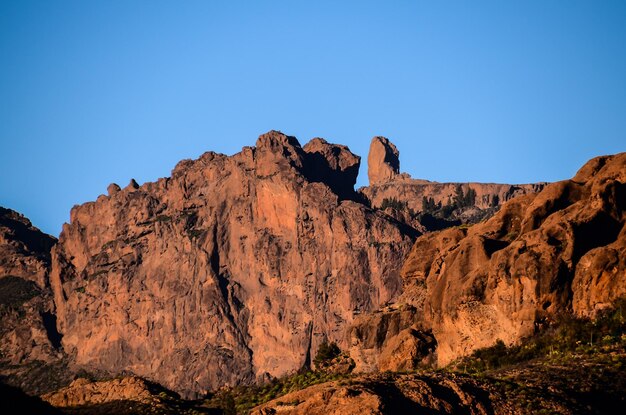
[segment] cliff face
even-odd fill
[[[315,139],[302,149],[296,139],[275,131],[259,137],[255,148],[246,148],[231,157],[208,152],[195,161],[181,161],[172,172],[172,177],[139,186],[133,182],[123,189],[111,184],[108,195],[74,208],[52,253],[51,279],[64,347],[79,366],[113,372],[128,370],[188,394],[271,376],[279,376],[307,365],[322,340],[335,340],[346,349],[344,331],[356,313],[375,309],[394,298],[401,290],[400,265],[411,247],[416,231],[358,202],[353,189],[360,160],[346,148]]]
[[[20,386],[28,391],[40,391],[39,386],[32,382],[32,367],[50,364],[59,360],[62,356],[60,345],[60,336],[56,329],[52,295],[48,282],[48,268],[50,264],[50,249],[57,240],[33,227],[28,219],[14,211],[0,207],[0,378],[6,378],[8,382],[15,386]]]
[[[572,312],[581,316],[589,316],[626,293],[626,171],[626,152],[614,156],[600,157],[588,162],[573,179],[551,184],[537,194],[530,194],[511,200],[491,219],[466,229],[451,229],[418,237],[403,269],[405,288],[399,302],[410,304],[424,312],[420,324],[431,329],[437,341],[437,356],[440,364],[478,348],[492,345],[498,338],[509,344],[515,342],[558,317]]]
[[[43,233],[32,225],[29,220],[22,215],[12,210],[0,207],[0,278],[10,275],[15,276],[34,282],[38,287],[42,288],[46,286],[48,269],[50,264],[50,249],[56,243],[56,239]]]

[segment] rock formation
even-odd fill
[[[151,391],[151,387],[145,380],[131,376],[104,381],[94,381],[84,378],[77,378],[69,385],[54,392],[43,394],[42,399],[55,407],[71,407],[85,405],[94,405],[117,401],[134,401],[153,406],[158,404],[157,399]]]
[[[399,173],[399,150],[385,137],[374,137],[371,143],[368,161],[369,186],[360,189],[361,193],[369,200],[372,206],[384,210],[395,218],[423,232],[438,230],[457,225],[476,223],[493,215],[504,202],[518,196],[539,191],[544,187],[546,183],[524,184],[517,185],[486,183],[442,183],[412,178],[406,173]]]
[[[0,376],[13,386],[19,386],[30,392],[38,392],[52,389],[56,384],[43,385],[34,378],[41,377],[42,372],[39,367],[58,362],[62,355],[60,348],[60,336],[57,331],[51,291],[48,282],[48,268],[50,264],[50,250],[56,240],[33,227],[28,219],[14,211],[0,207]]]
[[[33,227],[29,220],[22,215],[12,210],[0,207],[0,278],[10,275],[19,277],[36,283],[38,287],[42,288],[46,286],[48,268],[50,264],[50,249],[56,242],[55,238],[45,234]]]
[[[373,415],[422,413],[484,415],[493,413],[493,406],[486,397],[490,391],[481,389],[476,381],[456,377],[408,375],[396,378],[390,376],[372,375],[349,383],[331,382],[309,387],[300,391],[294,392],[263,405],[252,411],[251,415],[273,415],[277,414],[302,415],[321,415],[330,414],[353,415],[369,414]],[[498,408],[509,409],[505,403]]]
[[[572,179],[550,184],[537,194],[529,194],[510,200],[492,219],[465,229],[450,229],[418,238],[403,268],[404,292],[397,302],[409,304],[422,311],[420,325],[431,330],[437,342],[437,357],[440,365],[478,348],[492,345],[498,338],[510,345],[571,311],[580,316],[590,316],[626,293],[626,153],[592,159]]]
[[[375,137],[369,154],[371,186],[354,192],[360,159],[346,147],[315,138],[302,148],[296,139],[272,130],[232,157],[209,152],[194,160],[180,161],[169,178],[139,185],[134,179],[124,188],[112,183],[96,201],[74,207],[58,241],[35,229],[27,219],[12,211],[0,208],[0,375],[3,381],[37,394],[68,384],[76,370],[109,375],[133,373],[192,397],[223,387],[263,381],[309,367],[320,344],[334,341],[354,359],[357,371],[403,371],[434,362],[442,364],[500,339],[510,345],[570,313],[590,317],[626,292],[626,153],[590,160],[573,179],[547,185],[449,184],[414,180],[399,172],[398,150],[385,138]],[[340,384],[321,386],[290,398],[307,403],[290,409],[276,401],[257,410],[309,413],[339,410],[358,401],[359,412],[386,413],[397,398],[410,408],[444,411],[489,412],[474,381],[413,376],[391,382],[383,376],[369,378],[355,388]],[[48,398],[60,405],[82,404],[83,393],[116,395],[126,387],[146,391],[149,383],[135,378],[100,384],[81,381]],[[494,215],[481,223],[419,235],[418,230],[433,230],[418,209],[427,206],[442,211],[461,224]],[[441,209],[453,200],[454,209]],[[162,401],[138,402],[158,406]]]
[[[157,381],[188,396],[219,387],[279,376],[308,365],[321,341],[336,341],[346,350],[345,330],[357,313],[377,309],[398,295],[402,286],[399,270],[417,232],[360,202],[353,189],[360,160],[346,148],[315,139],[302,148],[296,139],[273,131],[259,137],[255,148],[246,148],[231,157],[210,152],[193,161],[180,161],[170,177],[140,186],[134,183],[121,190],[114,185],[96,201],[72,208],[70,223],[65,225],[53,252],[51,277],[63,346],[79,367],[117,372],[128,371]]]
[[[388,182],[395,178],[399,173],[399,152],[393,143],[384,137],[377,136],[372,139],[368,156],[368,175],[370,186],[380,185]]]

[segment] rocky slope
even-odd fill
[[[626,385],[624,374],[626,355],[623,348],[613,348],[603,353],[591,354],[578,353],[540,358],[521,364],[471,375],[464,373],[451,371],[404,373],[386,373],[355,376],[341,380],[314,385],[285,395],[263,404],[251,411],[252,415],[264,415],[369,414],[373,415],[412,414],[468,414],[473,415],[560,414],[564,415],[583,414],[619,414],[625,402]]]
[[[316,138],[302,148],[296,139],[273,131],[259,137],[256,145],[230,157],[209,152],[194,161],[181,161],[167,178],[140,186],[133,181],[123,189],[114,184],[96,201],[72,208],[70,224],[66,224],[52,253],[51,278],[63,346],[79,367],[115,372],[130,371],[188,395],[239,383],[280,376],[308,365],[319,344],[328,338],[347,348],[344,332],[357,313],[376,309],[399,295],[402,283],[398,270],[412,245],[416,231],[361,203],[353,190],[360,160],[345,147],[331,144]]]
[[[253,396],[264,403],[254,409],[253,414],[324,414],[328,413],[345,414],[357,413],[380,414],[412,413],[515,414],[608,414],[621,413],[626,400],[626,317],[622,311],[626,305],[626,297],[621,297],[611,307],[598,312],[594,318],[568,316],[552,326],[522,340],[520,344],[508,347],[502,341],[491,347],[481,349],[436,371],[429,369],[395,373],[389,372],[365,375],[350,375],[312,386],[308,384],[294,391],[290,390],[277,397],[271,394],[277,389],[269,387]],[[244,414],[246,395],[238,394],[235,399],[239,412]],[[317,378],[311,375],[310,382],[315,385]]]
[[[511,345],[565,315],[591,316],[626,293],[626,168],[626,152],[617,155],[595,158],[582,167],[573,179],[551,184],[538,193],[521,196],[506,203],[496,215],[487,221],[464,229],[455,228],[429,234],[418,238],[403,268],[404,288],[396,306],[415,307],[417,317],[398,328],[432,333],[437,343],[435,355],[440,365],[476,349],[492,345],[498,338]],[[377,345],[378,352],[390,343],[392,337]],[[365,340],[353,337],[354,346],[358,348]],[[416,360],[408,353],[406,358]]]
[[[407,173],[400,173],[399,150],[385,137],[374,137],[371,142],[368,161],[369,186],[359,190],[370,202],[372,206],[385,210],[394,217],[424,232],[438,230],[455,225],[476,223],[493,215],[503,203],[515,197],[540,191],[547,183],[523,184],[518,185],[486,183],[443,183],[411,178]]]

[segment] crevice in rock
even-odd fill
[[[57,319],[56,315],[50,312],[46,311],[41,313],[42,321],[44,327],[49,341],[55,349],[61,349],[62,347],[61,341],[63,336],[57,329],[57,324],[56,326]]]
[[[499,240],[495,239],[491,239],[485,238],[483,242],[483,246],[486,253],[489,258],[496,252],[505,248],[510,244],[506,241]]]
[[[607,245],[615,241],[619,234],[622,224],[604,212],[600,212],[599,214],[593,217],[590,221],[574,226],[575,245],[574,246],[573,262],[577,264],[581,257],[591,250],[595,248]]]

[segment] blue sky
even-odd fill
[[[179,159],[194,158],[209,150],[231,154],[255,142],[258,135],[273,128],[298,137],[302,144],[316,136],[347,145],[364,159],[358,185],[366,185],[365,164],[369,142],[374,135],[388,136],[401,150],[401,169],[418,178],[442,181],[534,182],[567,179],[590,157],[626,150],[626,1],[285,1],[10,1],[0,0],[0,205],[21,211],[45,231],[57,236],[73,205],[95,199],[113,181],[125,186],[132,177],[140,183],[167,176]]]

